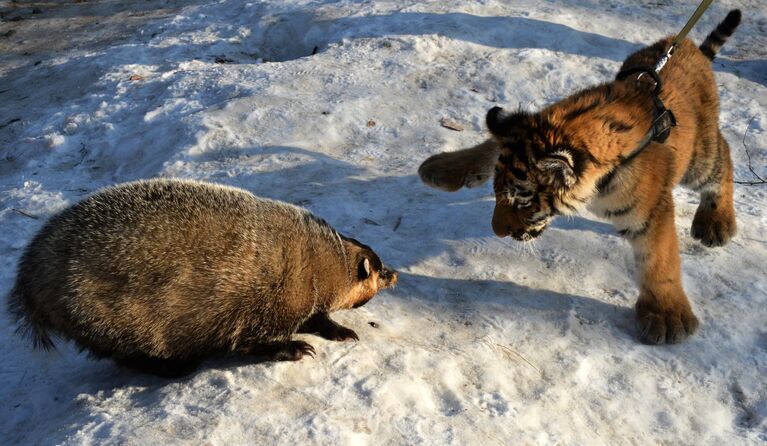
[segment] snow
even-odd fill
[[[490,186],[448,194],[423,186],[414,172],[428,155],[475,145],[486,137],[484,115],[494,105],[537,109],[587,86],[610,79],[628,53],[680,28],[697,5],[695,0],[653,2],[445,0],[439,2],[391,1],[172,1],[42,4],[40,14],[0,1],[5,20],[17,15],[23,20],[2,22],[0,64],[0,295],[10,290],[21,251],[49,215],[100,187],[137,178],[172,176],[209,180],[245,188],[257,194],[305,206],[343,232],[373,246],[385,262],[401,272],[398,288],[382,292],[365,307],[333,316],[361,335],[357,343],[337,343],[302,335],[317,348],[318,357],[294,363],[257,363],[248,358],[210,360],[195,375],[172,381],[131,373],[107,361],[94,361],[64,342],[55,353],[36,352],[16,334],[6,312],[0,312],[0,443],[7,444],[762,444],[767,443],[767,213],[766,187],[735,185],[739,235],[724,249],[705,249],[688,235],[698,197],[682,188],[676,192],[676,209],[685,287],[702,322],[699,332],[684,344],[655,347],[638,344],[634,327],[635,273],[630,246],[607,224],[589,215],[557,221],[533,246],[495,237],[490,228],[493,200]],[[745,150],[748,146],[756,172],[767,176],[767,9],[757,0],[715,2],[690,35],[698,42],[735,6],[744,10],[744,21],[713,64],[721,96],[720,126],[732,147],[736,180],[751,180]],[[440,126],[443,117],[465,126],[461,133]]]

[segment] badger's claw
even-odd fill
[[[328,340],[336,341],[359,340],[359,338],[355,331],[341,325],[330,319],[328,313],[317,313],[305,321],[297,332],[314,334],[318,335]]]
[[[275,351],[273,356],[273,360],[278,361],[297,361],[302,359],[306,355],[314,357],[316,353],[313,346],[303,341],[297,340],[289,341],[282,346],[282,348]]]

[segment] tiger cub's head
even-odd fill
[[[492,223],[494,232],[501,237],[509,236],[522,241],[529,241],[541,234],[556,214],[573,214],[586,199],[580,195],[587,195],[578,187],[582,175],[586,170],[586,164],[590,162],[588,152],[574,147],[572,141],[543,115],[522,112],[506,113],[499,107],[495,107],[488,112],[486,119],[487,126],[500,146],[500,154],[495,168],[494,187],[496,202]]]

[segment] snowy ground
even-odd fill
[[[0,3],[0,295],[10,290],[20,252],[47,216],[99,187],[136,178],[176,176],[216,181],[305,206],[347,234],[372,245],[386,262],[401,271],[400,284],[360,309],[335,316],[360,334],[360,343],[333,343],[309,336],[319,355],[297,363],[254,363],[246,359],[209,361],[197,374],[174,382],[133,374],[106,361],[94,362],[64,343],[54,354],[37,353],[16,336],[4,310],[0,319],[0,443],[5,444],[687,444],[764,444],[767,440],[767,186],[735,186],[739,234],[726,248],[709,250],[690,239],[689,229],[698,199],[691,192],[677,190],[677,212],[685,285],[702,324],[699,333],[683,345],[652,347],[636,342],[632,307],[636,296],[630,248],[609,225],[589,217],[559,220],[532,248],[492,236],[490,221],[493,203],[489,187],[449,195],[423,186],[414,174],[419,163],[431,154],[473,145],[484,139],[483,116],[494,104],[535,109],[589,85],[612,78],[626,54],[680,28],[698,1],[438,1],[160,1],[105,1]],[[750,180],[744,148],[749,147],[758,173],[767,175],[767,11],[759,0],[716,1],[691,34],[699,42],[732,7],[744,9],[744,21],[714,64],[722,102],[721,125],[733,149],[737,180]],[[466,130],[460,133],[439,126],[443,116],[462,122]]]

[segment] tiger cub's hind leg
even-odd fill
[[[693,220],[691,231],[692,237],[699,240],[706,246],[710,247],[723,246],[736,234],[736,223],[733,202],[733,173],[729,145],[719,131],[717,137],[717,146],[710,163],[710,167],[703,178],[699,178],[696,182],[701,195],[701,200]]]
[[[500,150],[494,140],[488,140],[471,148],[453,152],[444,152],[430,157],[421,164],[418,170],[421,180],[429,186],[451,192],[456,191],[463,187],[470,188],[480,186],[493,176],[495,164]]]

